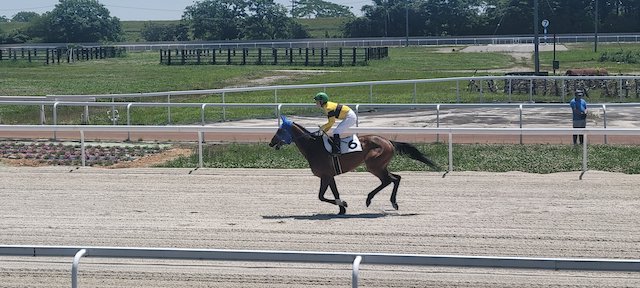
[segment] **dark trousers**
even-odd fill
[[[576,120],[574,118],[573,123],[573,128],[586,128],[586,119],[582,119]],[[582,134],[576,134],[574,135],[573,136],[573,144],[578,144],[578,140],[579,140],[579,144],[583,144],[584,142],[584,135]]]

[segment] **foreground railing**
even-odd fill
[[[559,135],[566,136],[573,135],[584,135],[582,159],[582,171],[580,179],[588,169],[588,136],[598,135],[625,136],[640,136],[640,129],[634,128],[453,128],[395,127],[356,127],[349,131],[356,133],[378,133],[395,135],[399,134],[448,135],[448,168],[447,173],[453,171],[453,135],[460,135]],[[196,133],[198,137],[198,168],[203,168],[203,153],[204,133],[239,133],[274,134],[278,127],[241,127],[199,126],[105,126],[83,125],[0,125],[0,132],[7,131],[20,132],[36,131],[53,132],[79,132],[79,138],[81,145],[82,166],[86,166],[85,141],[85,132],[151,132],[174,133]]]
[[[481,256],[460,256],[438,255],[361,253],[278,251],[197,249],[105,247],[82,247],[5,245],[0,247],[0,256],[53,257],[73,257],[72,270],[72,288],[78,288],[78,278],[79,262],[82,257],[111,258],[164,259],[230,261],[277,262],[311,263],[352,264],[352,287],[358,287],[359,275],[359,268],[361,264],[385,265],[405,265],[461,267],[536,269],[565,270],[610,271],[619,271],[640,272],[640,259],[604,259],[505,257]]]

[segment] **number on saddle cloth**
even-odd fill
[[[346,137],[341,138],[340,149],[341,154],[346,154],[348,153],[362,151],[362,148],[358,137],[355,133],[353,135]],[[332,146],[329,137],[325,134],[323,137],[324,146],[327,152],[332,153]]]

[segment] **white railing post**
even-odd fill
[[[436,105],[436,128],[439,128],[440,126],[440,104]],[[439,133],[437,133],[436,136],[436,142],[439,142]]]
[[[448,172],[452,172],[453,170],[453,157],[452,153],[453,149],[452,144],[452,134],[453,133],[449,132],[448,151]]]
[[[203,167],[203,133],[205,132],[199,131],[198,134],[198,154],[199,160],[198,167],[201,168]]]
[[[40,110],[40,123],[41,125],[45,125],[46,124],[45,113],[45,105],[41,105]]]
[[[520,104],[518,109],[519,111],[519,128],[522,129],[523,127],[523,110],[523,106],[524,105]],[[520,141],[519,139],[520,144],[523,144],[523,136],[521,131],[520,134]]]
[[[276,112],[277,126],[280,127],[281,123],[280,124],[281,119],[282,111],[281,113],[282,104],[278,104],[276,107]]]
[[[129,103],[126,108],[127,120],[127,126],[130,126],[131,124],[131,119],[130,112],[131,108],[133,105],[133,103]],[[131,131],[127,131],[127,141],[131,141],[130,136]]]
[[[81,155],[82,159],[81,161],[82,167],[85,167],[86,165],[86,161],[85,142],[84,131],[82,130],[80,131],[81,141]]]
[[[205,126],[205,109],[207,105],[206,103],[201,105],[201,120],[202,126]]]
[[[172,122],[171,115],[171,105],[167,105],[168,122],[168,123],[170,126]],[[167,104],[170,104],[171,102],[171,94],[167,95]]]
[[[55,102],[53,106],[53,125],[57,125],[57,107],[59,104],[59,102]],[[53,134],[53,140],[55,141],[57,138],[56,132],[54,129]]]
[[[72,284],[72,288],[77,288],[78,286],[78,268],[80,259],[84,256],[87,251],[85,250],[87,249],[81,249],[75,254],[72,265],[72,270],[71,274],[72,280],[71,279]]]
[[[115,105],[112,105],[111,108],[111,112],[110,116],[112,121],[112,125],[116,125],[117,123],[117,121]],[[110,99],[112,100],[111,103],[115,103],[115,98],[113,97]]]
[[[356,288],[358,287],[359,275],[359,267],[362,260],[362,256],[356,256],[353,263],[352,276],[352,288]]]
[[[226,105],[224,105],[222,106],[223,116],[222,114],[223,121],[226,121]],[[227,103],[225,101],[225,92],[222,92],[222,104],[223,104]]]
[[[607,120],[606,105],[604,104],[602,104],[603,114],[603,128],[607,129]],[[604,144],[608,144],[607,138],[607,134],[604,134]]]

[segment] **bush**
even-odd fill
[[[601,54],[599,61],[602,62],[610,62],[634,64],[640,63],[640,51],[617,51],[615,52],[605,52]]]

